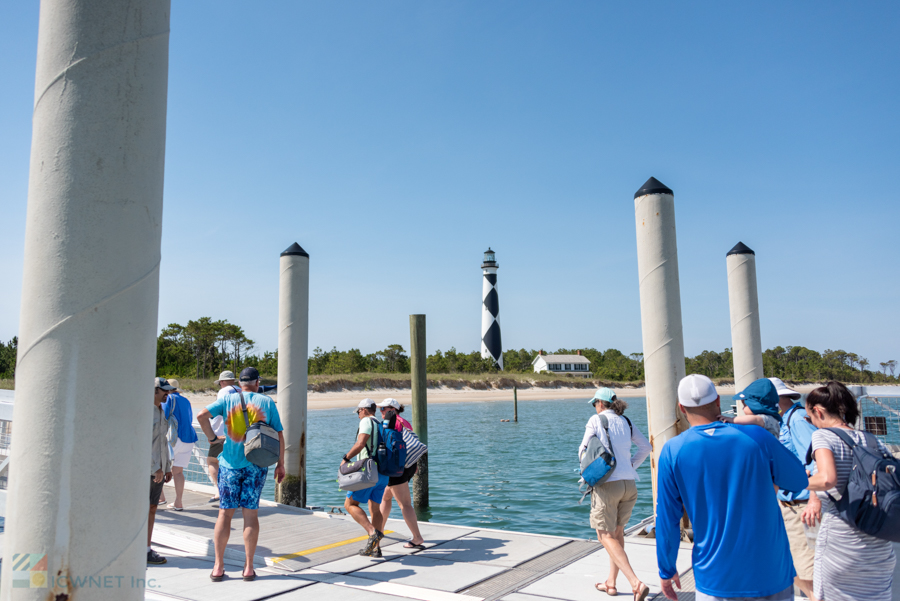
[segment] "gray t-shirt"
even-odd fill
[[[781,423],[777,419],[769,415],[764,414],[760,414],[757,416],[762,418],[764,422],[764,428],[771,433],[778,439],[780,435]]]

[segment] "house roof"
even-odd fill
[[[590,360],[581,355],[563,355],[551,354],[549,355],[539,355],[533,360],[532,364],[535,364],[539,358],[543,358],[548,363],[568,363],[575,364],[575,363],[582,364],[580,363],[590,364]]]

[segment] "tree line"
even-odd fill
[[[277,377],[277,352],[254,353],[255,344],[240,327],[223,320],[216,321],[205,317],[184,325],[170,324],[160,332],[157,345],[157,373],[179,377],[210,378],[226,368],[236,372],[247,366],[255,367],[266,377]],[[834,379],[846,382],[897,383],[897,361],[887,361],[874,366],[858,353],[828,349],[821,353],[801,346],[777,346],[763,353],[764,375],[791,381],[819,381]],[[339,350],[333,347],[329,352],[316,346],[308,360],[309,374],[314,375],[372,373],[407,374],[410,370],[409,355],[401,344],[392,344],[377,352],[364,354],[359,349]],[[595,379],[638,382],[644,380],[643,353],[625,354],[616,349],[586,349],[556,349],[555,354],[576,354],[579,350],[591,363],[590,369]],[[446,351],[438,350],[426,357],[426,372],[437,374],[480,374],[501,372],[492,360],[483,358],[479,351],[461,352],[452,347]],[[702,373],[712,378],[734,378],[732,351],[726,348],[722,352],[706,351],[685,360],[686,373]],[[505,373],[533,373],[532,365],[539,349],[509,349],[503,353]],[[4,346],[0,345],[0,375],[4,367]],[[14,369],[15,353],[13,349],[12,358]]]
[[[4,343],[0,342],[0,379],[11,379],[14,377],[16,362],[18,342],[17,337],[13,337],[8,343]]]

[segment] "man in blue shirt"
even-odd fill
[[[240,373],[241,390],[218,398],[198,415],[198,422],[211,443],[216,441],[217,437],[210,423],[213,416],[222,416],[225,426],[224,448],[219,458],[218,484],[220,500],[220,508],[214,533],[215,563],[210,577],[214,581],[221,581],[224,576],[224,553],[230,534],[232,518],[236,509],[241,507],[244,527],[245,563],[242,577],[246,582],[256,578],[253,561],[259,534],[258,507],[268,468],[257,466],[246,459],[244,452],[244,439],[248,429],[243,412],[242,399],[246,405],[248,423],[264,422],[278,432],[280,444],[279,456],[275,471],[275,480],[280,483],[285,475],[284,459],[285,447],[283,428],[276,405],[270,397],[258,393],[260,381],[259,371],[249,366]]]
[[[185,478],[183,471],[188,465],[190,461],[194,444],[199,439],[193,427],[193,415],[190,401],[180,394],[179,384],[176,379],[169,379],[169,384],[175,387],[168,395],[162,407],[170,425],[168,437],[173,463],[172,472],[176,498],[173,503],[169,504],[168,508],[177,511],[183,511],[183,503],[182,498],[185,485]],[[160,502],[166,502],[164,493]]]
[[[719,422],[719,397],[711,380],[705,376],[693,374],[683,379],[678,386],[679,407],[692,427],[666,443],[661,453],[658,472],[656,533],[657,537],[657,556],[663,593],[670,599],[678,599],[672,584],[681,587],[675,562],[681,537],[680,522],[684,508],[695,529],[692,559],[698,601],[761,599],[768,601],[792,601],[794,572],[786,532],[776,504],[774,486],[794,491],[803,490],[808,483],[803,464],[768,432],[757,426],[734,425]]]
[[[777,494],[789,541],[794,566],[797,573],[795,583],[809,599],[815,601],[813,590],[813,575],[815,552],[809,544],[801,517],[808,505],[819,513],[821,509],[821,502],[817,496],[805,490],[796,493],[779,490]],[[806,463],[806,455],[811,443],[811,437],[817,428],[806,420],[807,413],[800,399],[800,393],[787,387],[780,378],[769,378],[779,396],[779,406],[782,416],[779,438],[782,444],[796,456],[802,463]],[[815,462],[811,461],[806,467],[809,472],[814,472],[813,467]]]

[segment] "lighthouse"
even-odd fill
[[[501,336],[499,318],[499,304],[497,288],[497,275],[498,265],[495,259],[495,252],[489,248],[484,254],[484,258],[482,266],[483,274],[482,334],[481,353],[483,358],[491,358],[502,370],[503,364]]]

